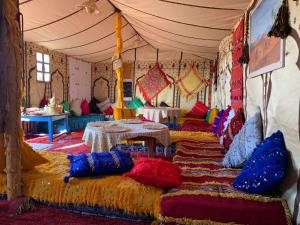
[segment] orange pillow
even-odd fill
[[[37,152],[33,151],[31,147],[26,143],[22,140],[20,143],[21,151],[21,161],[22,169],[25,170],[29,170],[38,165],[43,164],[48,162],[48,160],[38,154]],[[4,150],[4,134],[0,134],[0,172],[3,172],[6,166],[6,158]]]
[[[161,188],[170,188],[177,187],[181,185],[181,180],[180,176],[181,172],[180,168],[176,165],[170,162],[161,159],[149,158],[139,158],[136,164],[133,169],[129,172],[123,175],[133,179],[143,184],[150,185]]]

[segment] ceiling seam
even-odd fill
[[[58,19],[46,24],[42,25],[32,28],[25,30],[23,31],[26,32],[42,28],[50,25],[61,21],[70,17],[78,13],[84,9],[82,8],[67,15]],[[96,0],[97,3],[100,0]]]
[[[50,42],[62,40],[73,36],[77,35],[86,31],[100,24],[104,21],[109,18],[113,15],[115,14],[115,10],[114,12],[110,13],[108,16],[103,19],[102,19],[96,23],[91,26],[80,31],[75,33],[74,34],[59,38],[50,40],[40,41],[34,41],[37,43],[41,43]]]
[[[119,4],[132,9],[148,15],[165,20],[176,23],[190,26],[206,29],[214,30],[227,31],[231,31],[231,29],[220,28],[210,27],[203,26],[199,25],[186,23],[184,22],[178,21],[163,17],[146,12],[139,9],[134,8],[125,4],[119,2],[115,0],[113,0]]]

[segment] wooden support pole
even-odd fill
[[[0,151],[6,153],[6,169],[5,169],[7,176],[7,196],[9,200],[17,197],[21,195],[21,149],[20,145],[21,139],[21,132],[20,114],[21,98],[22,63],[22,46],[18,5],[18,0],[0,0],[0,51],[1,55],[0,66],[0,119],[0,136],[4,137],[4,141],[0,141]]]

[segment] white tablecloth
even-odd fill
[[[139,113],[144,115],[143,116],[147,119],[150,120],[157,122],[161,122],[159,121],[163,118],[171,117],[177,117],[177,119],[180,115],[180,111],[182,111],[178,108],[162,107],[156,107],[150,108],[144,107],[146,108],[139,108]]]
[[[154,130],[142,128],[145,123],[139,124],[125,124],[118,122],[108,121],[104,123],[112,124],[116,123],[119,126],[125,127],[131,130],[127,132],[113,133],[109,133],[103,132],[103,128],[97,126],[97,124],[103,124],[103,120],[102,122],[94,122],[88,123],[86,127],[84,132],[83,139],[88,147],[91,147],[91,152],[97,152],[108,151],[114,146],[121,142],[123,140],[129,139],[142,136],[154,138],[167,148],[170,144],[170,136],[169,129],[164,125],[160,125],[165,127],[165,129]]]

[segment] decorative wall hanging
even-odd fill
[[[249,77],[252,77],[275,70],[280,68],[284,66],[284,45],[282,39],[273,37],[269,37],[268,34],[271,29],[273,25],[278,11],[281,5],[281,0],[262,0],[253,11],[250,16],[250,54],[249,73]]]
[[[190,99],[199,93],[202,89],[206,87],[209,83],[204,77],[203,75],[199,73],[199,72],[194,65],[192,66],[186,67],[179,77],[176,81],[176,84],[182,96],[187,97],[185,98]]]
[[[148,70],[147,74],[140,80],[136,82],[143,96],[146,101],[150,101],[156,97],[161,91],[163,91],[166,87],[171,86],[171,82],[168,80],[166,75],[157,62],[154,67]]]
[[[231,87],[231,106],[236,110],[243,108],[243,67],[240,63],[239,60],[241,56],[243,53],[243,47],[244,25],[244,20],[242,19],[239,23],[235,30],[233,34],[233,38],[232,59],[232,66]]]

